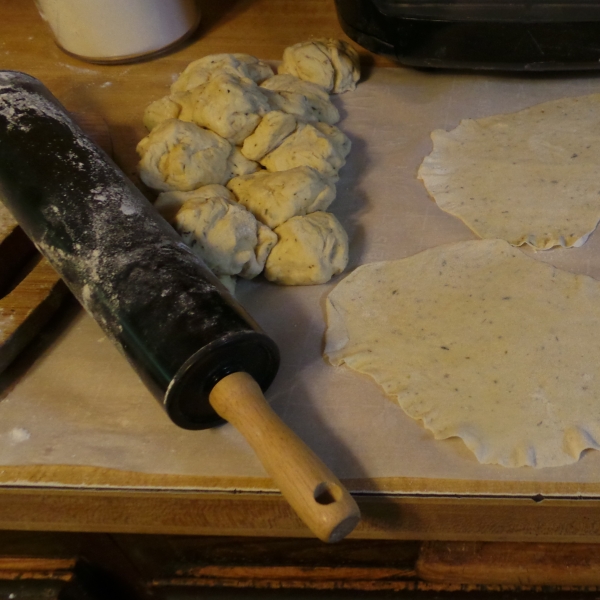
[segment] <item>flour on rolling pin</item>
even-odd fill
[[[0,372],[4,370],[26,347],[53,316],[67,295],[67,290],[60,278],[44,257],[39,260],[33,244],[27,237],[4,205],[0,203]],[[78,112],[70,114],[75,121],[91,139],[110,155],[113,151],[110,133],[104,119],[95,113]],[[22,96],[17,102],[23,104]],[[4,106],[5,112],[9,110],[9,106]]]

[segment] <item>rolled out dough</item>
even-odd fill
[[[515,113],[463,121],[452,131],[436,130],[432,132],[433,152],[423,160],[418,175],[441,209],[459,218],[480,237],[504,239],[514,245],[528,244],[539,249],[547,249],[560,245],[566,247],[582,245],[600,220],[600,171],[597,158],[600,150],[600,93],[544,103]]]
[[[441,246],[398,261],[372,263],[358,268],[335,287],[327,299],[326,355],[334,366],[344,364],[371,377],[414,419],[420,419],[438,440],[458,435],[481,463],[495,463],[507,466],[552,467],[576,462],[584,449],[600,447],[600,281],[563,271],[529,257],[501,240],[479,240]]]

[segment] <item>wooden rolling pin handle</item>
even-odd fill
[[[238,371],[222,379],[212,390],[209,400],[215,411],[234,426],[247,440],[268,472],[279,487],[283,495],[301,519],[318,538],[326,542],[335,542],[342,539],[351,532],[360,520],[360,511],[354,499],[335,476],[295,433],[284,424],[267,403],[259,386],[249,374]]]

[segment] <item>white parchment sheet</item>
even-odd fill
[[[431,150],[430,132],[436,128],[454,128],[462,118],[476,118],[520,109],[551,99],[600,92],[600,78],[587,74],[575,76],[507,75],[423,72],[406,69],[374,69],[355,91],[335,98],[343,116],[340,125],[354,144],[338,186],[338,197],[330,209],[347,229],[350,239],[350,270],[363,263],[403,257],[443,243],[476,238],[463,223],[437,208],[416,176],[419,163]],[[2,376],[3,394],[0,404],[0,466],[44,464],[90,465],[145,473],[174,474],[214,477],[266,477],[265,472],[241,436],[228,425],[201,432],[185,431],[174,426],[128,365],[89,317],[81,313],[66,323],[59,336],[13,382],[14,370]],[[436,441],[420,424],[407,417],[371,380],[344,367],[331,367],[322,357],[325,297],[334,284],[309,287],[277,287],[260,278],[238,284],[238,298],[280,346],[282,357],[281,371],[267,396],[280,416],[308,443],[341,478],[361,480],[376,478],[426,478],[435,493],[435,480],[586,483],[600,481],[600,452],[588,451],[576,465],[551,469],[512,469],[480,465],[459,439]],[[600,278],[600,232],[594,233],[582,248],[537,253],[536,257],[563,268]]]

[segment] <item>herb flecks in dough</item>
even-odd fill
[[[335,198],[336,190],[332,183],[310,167],[298,167],[290,170],[277,172],[261,171],[253,174],[232,179],[227,185],[238,201],[254,214],[257,219],[273,229],[294,216],[302,216],[312,212],[326,210]]]
[[[334,126],[329,126],[327,130],[319,129],[316,124],[300,124],[294,133],[289,136],[274,150],[261,159],[260,163],[270,171],[283,171],[302,166],[308,166],[334,181],[339,179],[338,172],[345,163],[345,159],[350,148],[350,141],[341,131]]]
[[[600,448],[600,344],[597,337],[600,326],[600,283],[588,277],[569,273],[533,259],[501,240],[480,240],[437,247],[402,260],[370,264],[358,268],[331,292],[327,301],[328,328],[325,353],[334,365],[344,364],[371,377],[414,419],[418,419],[439,439],[459,436],[480,462],[508,466],[552,467],[576,462],[586,448]]]
[[[537,249],[547,249],[557,246],[569,247],[582,245],[600,221],[600,170],[597,165],[600,148],[600,121],[598,117],[600,94],[547,102],[515,113],[465,121],[452,131],[435,130],[432,134],[434,151],[423,161],[418,174],[441,209],[459,218],[480,237],[504,239],[514,245],[528,244]]]
[[[233,144],[241,144],[256,128],[265,114],[271,110],[268,100],[254,81],[225,72],[217,72],[211,76],[208,82],[175,96],[177,102],[181,104],[182,108],[178,118],[184,121],[189,121],[213,131]]]
[[[261,89],[275,92],[287,101],[277,100],[277,96],[270,96],[274,105],[283,107],[284,112],[290,112],[298,116],[300,121],[318,121],[333,125],[339,121],[340,117],[339,112],[332,102],[326,90],[318,85],[287,74],[279,74],[264,81],[261,85]],[[300,111],[298,108],[290,109],[288,103],[295,102],[304,107]]]

